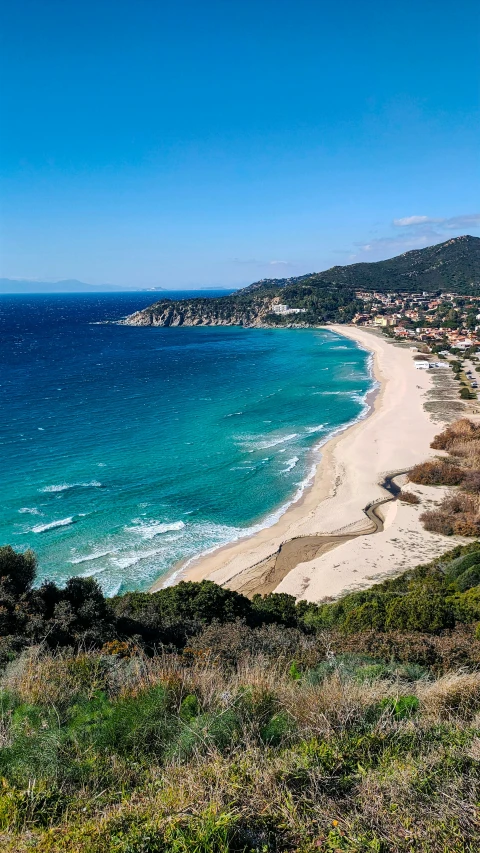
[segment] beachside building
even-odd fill
[[[391,327],[396,326],[397,320],[394,316],[388,315],[378,315],[374,317],[373,322],[375,326],[384,327]]]
[[[279,304],[274,305],[272,309],[275,314],[282,315],[296,314],[301,313],[305,313],[307,309],[295,308],[290,308],[285,304],[277,303]]]

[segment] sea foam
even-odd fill
[[[44,493],[49,493],[62,492],[70,489],[79,488],[98,488],[102,487],[102,483],[98,481],[94,480],[89,482],[85,482],[65,483],[47,486],[38,490]]]
[[[67,518],[59,520],[44,524],[37,525],[32,528],[30,532],[36,533],[40,533],[59,527],[67,526],[74,523],[74,517],[67,517]]]
[[[178,531],[185,527],[184,521],[180,521],[169,523],[163,523],[155,521],[149,521],[145,522],[139,519],[133,519],[134,526],[127,527],[123,528],[127,531],[135,533],[139,535],[144,539],[152,539],[158,535],[171,531]]]

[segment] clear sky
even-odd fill
[[[1,276],[50,280],[74,278],[93,283],[162,287],[237,286],[262,278],[300,274],[358,260],[376,260],[464,233],[480,235],[479,131],[480,7],[478,0],[405,0],[395,3],[384,0],[91,0],[16,0],[3,4],[1,32]]]

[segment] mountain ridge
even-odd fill
[[[421,292],[435,293],[449,291],[461,294],[480,295],[480,238],[469,235],[463,235],[423,249],[415,249],[383,261],[365,262],[344,266],[336,266],[322,272],[282,279],[264,279],[253,283],[233,294],[212,299],[198,298],[179,300],[163,299],[126,318],[123,324],[139,326],[222,325],[261,326],[307,326],[331,322],[349,322],[356,313],[362,310],[362,302],[355,294],[360,291],[401,292]],[[274,307],[280,303],[300,310],[297,314],[275,314]]]

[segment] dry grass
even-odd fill
[[[235,709],[243,720],[226,747],[207,737],[206,727],[187,759],[176,751],[162,760],[153,752],[143,763],[140,753],[130,758],[135,770],[130,779],[121,760],[112,754],[111,783],[89,791],[88,784],[75,792],[58,775],[49,795],[58,790],[68,796],[69,808],[43,827],[31,806],[25,818],[23,794],[6,779],[0,796],[1,848],[6,853],[175,853],[258,853],[327,851],[401,853],[473,853],[478,833],[476,802],[480,793],[473,766],[479,754],[480,673],[455,672],[434,680],[411,681],[357,678],[331,656],[328,673],[316,684],[308,674],[293,679],[286,668],[261,657],[246,657],[234,671],[225,671],[209,656],[164,655],[151,659],[136,655],[124,659],[92,654],[52,656],[36,651],[7,672],[1,687],[17,692],[24,702],[35,699],[43,710],[55,699],[59,725],[64,725],[61,709],[90,690],[85,672],[95,673],[96,686],[111,698],[134,696],[141,702],[143,694],[160,685],[169,690],[171,706],[179,708],[185,695],[197,695],[202,718],[219,720]],[[279,742],[261,742],[262,725],[271,713],[285,727]],[[48,685],[57,665],[66,693]],[[39,778],[30,780],[30,800],[44,789]],[[94,760],[91,746],[85,756],[79,751],[76,761]],[[8,830],[4,820],[12,813],[15,822]],[[38,686],[44,678],[45,693],[39,695]],[[184,732],[197,725],[194,720],[185,724]]]
[[[417,693],[421,703],[425,718],[434,723],[442,722],[446,720],[457,720],[472,721],[475,717],[480,706],[480,673],[471,673],[458,671],[446,674],[432,683],[425,683],[418,686]]]
[[[363,668],[350,672],[331,654],[326,675],[316,683],[308,672],[294,679],[287,668],[260,656],[247,656],[232,672],[219,667],[210,655],[162,655],[150,660],[137,654],[122,658],[96,654],[51,656],[38,650],[8,669],[1,686],[43,711],[55,703],[57,726],[65,727],[76,703],[94,695],[87,674],[92,673],[96,688],[113,700],[133,696],[140,704],[145,694],[160,685],[167,690],[173,715],[187,695],[198,697],[200,717],[184,723],[180,736],[197,729],[200,734],[187,758],[175,749],[162,758],[154,751],[143,758],[138,752],[126,764],[115,752],[105,757],[79,735],[75,763],[90,762],[92,779],[106,759],[109,783],[101,777],[76,789],[59,764],[54,782],[31,777],[26,800],[19,786],[6,779],[0,792],[1,849],[7,853],[165,853],[258,853],[327,851],[401,853],[473,853],[478,835],[476,805],[480,793],[474,767],[479,755],[480,672],[455,672],[434,680],[405,681],[401,679],[359,678]],[[207,736],[208,720],[218,723],[235,711],[241,721],[226,745]],[[66,799],[68,806],[42,825],[34,805],[38,796],[42,811],[47,790],[49,804],[53,797]],[[280,725],[280,739],[262,742],[262,729],[269,718]]]

